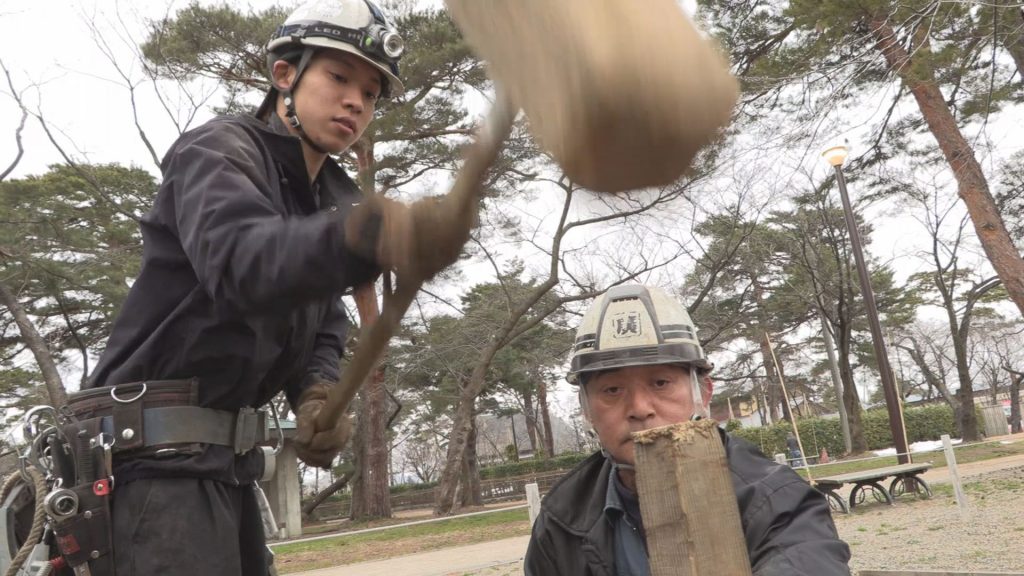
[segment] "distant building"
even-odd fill
[[[710,408],[710,416],[721,424],[732,420],[739,420],[744,427],[754,427],[762,425],[757,399],[750,393],[742,393],[727,397],[713,398]]]

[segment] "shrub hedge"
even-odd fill
[[[481,468],[480,473],[481,479],[494,479],[521,476],[531,474],[569,469],[588,457],[592,452],[585,453],[565,453],[552,458],[542,459],[531,459]]]
[[[909,443],[927,440],[939,440],[942,434],[957,435],[953,412],[949,405],[934,405],[904,409],[904,417]],[[820,453],[821,448],[826,448],[831,456],[842,454],[844,450],[839,418],[809,418],[798,420],[798,426],[805,451],[810,455]],[[745,439],[756,445],[768,456],[786,452],[785,435],[792,430],[788,422],[782,421],[770,426],[751,428],[734,428],[730,430],[731,434]],[[864,411],[862,421],[869,450],[879,450],[893,446],[887,411],[883,408]]]

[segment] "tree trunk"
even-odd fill
[[[851,441],[851,454],[857,454],[865,452],[868,448],[863,428],[861,403],[857,395],[856,385],[853,376],[848,356],[840,353],[840,375],[843,382],[843,400],[846,405]]]
[[[386,412],[387,397],[384,385],[384,367],[379,367],[369,378],[360,391],[362,409],[358,424],[359,432],[354,440],[360,441],[356,466],[359,471],[358,479],[353,485],[353,500],[351,518],[357,520],[376,518],[388,518],[392,517],[388,468],[389,451],[386,433]]]
[[[757,306],[758,317],[757,322],[758,339],[762,360],[767,376],[765,387],[765,393],[770,417],[773,422],[779,422],[779,404],[783,405],[783,418],[789,421],[793,421],[789,406],[784,400],[784,396],[781,391],[781,386],[779,376],[772,358],[772,355],[764,334],[768,327],[768,323],[763,312],[763,296],[764,290],[755,277],[752,281],[754,300]]]
[[[1024,381],[1024,374],[1012,377],[1011,381],[1009,394],[1010,406],[1010,419],[1011,429],[1013,433],[1018,433],[1022,432],[1022,428],[1020,402],[1020,386],[1023,379]]]
[[[331,496],[337,492],[343,489],[348,485],[352,472],[348,472],[336,479],[327,487],[318,493],[305,504],[302,506],[302,514],[307,518],[311,517],[316,508]]]
[[[512,444],[514,447],[514,456],[513,461],[518,462],[519,460],[519,451],[518,438],[516,430],[515,421],[515,413],[509,415],[510,420],[512,440]]]
[[[830,369],[830,374],[835,392],[837,404],[837,408],[840,418],[841,431],[843,435],[845,453],[851,453],[852,447],[846,405],[843,392],[844,388],[841,378],[833,340],[827,318],[820,307],[818,311],[822,328],[823,337]]]
[[[775,423],[771,419],[768,410],[768,400],[765,391],[765,386],[763,383],[760,385],[756,385],[758,405],[758,412],[762,427],[763,426],[767,426]]]
[[[1017,0],[995,0],[994,15],[995,28],[999,37],[999,41],[1011,56],[1016,66],[1019,81],[1024,82],[1024,11]]]
[[[837,327],[836,334],[838,338],[837,349],[839,364],[840,376],[843,386],[843,400],[846,406],[848,422],[850,428],[851,448],[853,455],[865,452],[868,448],[863,428],[861,403],[857,395],[856,384],[853,376],[852,367],[850,363],[850,342],[851,336],[849,327],[844,323]]]
[[[916,44],[913,59],[898,40],[892,27],[884,15],[871,19],[871,29],[878,46],[892,72],[898,75],[914,96],[929,128],[939,145],[958,183],[958,194],[964,202],[975,228],[976,233],[989,260],[1018,309],[1024,314],[1024,260],[1015,246],[999,213],[982,168],[976,158],[970,144],[963,136],[934,78],[934,74],[923,61],[930,57],[925,26],[916,34],[920,39]]]
[[[466,385],[460,389],[446,456],[445,463],[437,491],[436,515],[446,515],[451,513],[456,503],[455,497],[474,414],[474,407],[476,399],[482,391],[486,382],[486,373],[491,362],[501,346],[503,338],[512,330],[508,326],[508,332],[502,335],[496,335],[482,353]]]
[[[45,341],[32,322],[12,291],[0,280],[0,303],[6,306],[13,316],[23,339],[35,358],[45,383],[51,405],[56,408],[64,406],[67,400],[67,395],[53,357]]]
[[[367,500],[365,496],[366,488],[362,472],[365,468],[365,464],[367,448],[368,418],[362,416],[355,418],[352,442],[353,465],[355,472],[351,482],[352,493],[349,518],[356,519],[367,517],[367,512],[366,508]],[[356,414],[365,414],[364,406],[366,401],[364,390],[360,391],[354,404],[354,410]]]
[[[956,392],[956,396],[958,404],[958,426],[960,431],[961,437],[964,441],[976,441],[981,439],[978,427],[977,417],[974,408],[974,396],[972,387],[961,385],[960,389]]]
[[[540,380],[538,384],[538,402],[544,430],[545,452],[546,456],[551,457],[555,456],[554,445],[554,436],[547,397],[547,384],[544,380]]]
[[[528,391],[523,393],[524,417],[531,448],[536,458],[538,454],[537,424],[532,394]]]
[[[477,440],[477,427],[475,418],[474,416],[467,443],[464,462],[462,480],[462,488],[460,501],[463,506],[482,506],[483,504],[479,469],[476,446]]]
[[[935,372],[925,358],[919,343],[915,339],[910,338],[914,348],[908,348],[904,346],[899,346],[908,352],[915,363],[921,371],[928,385],[930,390],[934,389],[941,395],[943,400],[952,408],[956,409],[956,401],[949,392],[945,383]]]
[[[997,366],[992,366],[987,369],[990,375],[990,387],[989,389],[991,397],[991,405],[997,405],[998,403],[1000,370]]]
[[[779,411],[781,393],[779,392],[780,386],[778,375],[766,342],[762,338],[759,345],[763,364],[765,369],[766,375],[764,390],[764,394],[767,404],[767,408],[768,414],[772,422],[777,422],[780,420]],[[782,419],[791,420],[791,416],[789,412],[788,407],[784,407]]]
[[[954,351],[959,388],[956,394],[957,401],[960,407],[959,416],[959,426],[963,441],[976,441],[980,439],[977,417],[974,407],[974,396],[972,379],[970,374],[966,348],[966,330],[958,330],[953,332]]]

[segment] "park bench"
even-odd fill
[[[926,499],[931,496],[930,488],[920,475],[933,466],[931,463],[911,463],[818,478],[813,481],[813,485],[826,496],[833,510],[849,513],[851,508],[863,502],[869,490],[877,501],[892,505],[893,499],[911,490]],[[854,484],[849,496],[849,504],[836,492],[843,484]],[[888,490],[884,485],[885,479],[892,477]]]

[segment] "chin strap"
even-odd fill
[[[698,420],[710,417],[709,410],[709,403],[705,405],[705,400],[703,396],[702,381],[696,367],[690,366],[690,376],[692,391],[692,397],[694,406],[693,413],[691,420]]]
[[[290,126],[295,129],[301,139],[315,151],[322,154],[328,154],[328,151],[324,150],[307,135],[297,114],[293,94],[303,74],[314,54],[314,49],[306,47],[303,51],[302,55],[297,66],[295,78],[291,85],[288,89],[282,89],[278,88],[282,96],[286,109],[286,117]]]

